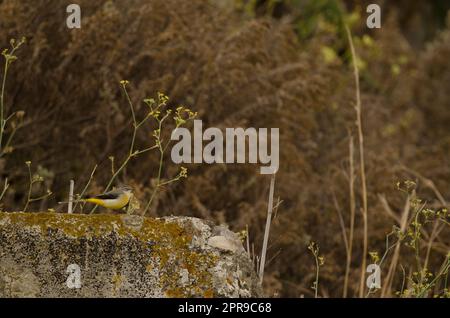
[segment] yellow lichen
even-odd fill
[[[119,290],[122,283],[123,279],[121,275],[117,273],[113,276],[112,281],[112,282],[114,286],[114,292],[116,295]]]
[[[168,289],[166,292],[166,296],[170,298],[182,298],[186,297],[185,293],[184,292],[181,288],[177,287],[177,288]]]
[[[206,298],[213,298],[214,296],[214,291],[211,289],[209,289],[205,291],[203,296]]]
[[[148,264],[146,267],[146,271],[149,272],[151,272],[153,269],[153,265],[152,264]]]

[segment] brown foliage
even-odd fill
[[[348,225],[348,131],[354,131],[354,88],[351,70],[343,53],[335,63],[325,63],[320,50],[334,35],[318,34],[307,42],[299,42],[289,23],[268,18],[246,19],[236,12],[219,9],[205,1],[154,0],[150,1],[79,1],[83,17],[81,30],[68,30],[64,24],[67,1],[32,0],[26,1],[2,0],[0,4],[0,42],[4,47],[11,37],[27,36],[29,42],[21,52],[7,85],[7,106],[26,111],[25,126],[17,134],[14,144],[15,151],[0,163],[1,175],[14,181],[4,200],[9,210],[21,208],[24,198],[27,174],[23,161],[30,160],[52,172],[55,196],[41,207],[54,207],[57,201],[65,199],[68,180],[74,178],[80,192],[96,162],[100,164],[92,190],[99,191],[111,175],[109,157],[123,158],[131,137],[130,115],[118,83],[122,79],[129,79],[131,96],[135,104],[159,90],[171,97],[171,105],[184,104],[197,111],[205,126],[226,127],[280,127],[280,170],[277,176],[276,194],[283,200],[273,226],[268,259],[280,252],[267,266],[266,292],[269,296],[276,292],[284,296],[311,295],[310,285],[313,278],[313,262],[306,248],[311,239],[319,242],[327,264],[321,271],[322,295],[341,296],[345,259],[340,227],[333,198],[334,193]],[[384,235],[391,230],[393,222],[381,210],[377,194],[385,193],[396,212],[400,211],[404,201],[395,190],[395,182],[411,176],[398,167],[405,164],[434,180],[444,194],[449,185],[449,79],[449,31],[445,31],[424,53],[417,53],[404,38],[393,19],[389,19],[381,30],[373,33],[374,46],[357,40],[357,52],[368,65],[361,71],[364,130],[366,134],[366,164],[369,198],[369,249],[384,249]],[[256,167],[244,165],[189,165],[189,179],[163,191],[153,207],[152,215],[180,214],[195,216],[228,223],[233,230],[241,231],[249,224],[251,240],[259,252],[263,234],[269,178],[259,175]],[[151,153],[131,162],[121,179],[134,185],[141,199],[149,195],[157,168],[157,155]],[[350,295],[356,295],[362,235],[358,200],[354,255]],[[138,136],[138,143],[149,143],[152,126]],[[165,175],[173,175],[179,169],[169,163]],[[435,198],[425,188],[423,194],[430,202]],[[393,72],[395,65],[400,66],[400,73]]]

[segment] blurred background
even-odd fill
[[[101,192],[111,176],[111,155],[118,164],[126,156],[132,133],[130,110],[120,88],[120,79],[130,80],[129,93],[141,118],[147,110],[141,101],[159,91],[170,96],[169,108],[185,105],[197,112],[205,127],[280,127],[280,169],[277,175],[275,195],[282,200],[272,224],[264,288],[267,296],[314,297],[315,261],[307,247],[311,240],[318,244],[326,262],[320,269],[319,297],[339,297],[343,296],[346,256],[342,227],[348,234],[351,200],[356,211],[353,251],[349,275],[348,296],[357,296],[362,254],[361,181],[357,172],[359,168],[355,119],[355,88],[352,63],[344,22],[349,26],[353,35],[360,75],[368,201],[368,250],[384,254],[386,236],[398,222],[407,196],[397,188],[397,182],[414,181],[418,196],[432,207],[441,208],[444,200],[450,198],[450,34],[449,1],[239,0],[177,0],[75,1],[81,8],[81,29],[68,29],[66,7],[74,1],[40,0],[0,0],[0,48],[8,48],[10,38],[26,37],[27,41],[16,53],[19,59],[10,66],[6,87],[5,103],[7,112],[23,110],[25,114],[8,152],[0,158],[0,185],[7,177],[11,184],[0,205],[3,211],[20,211],[26,201],[29,182],[26,161],[31,161],[32,170],[45,179],[31,189],[38,195],[49,188],[54,194],[30,205],[29,211],[58,210],[57,202],[67,199],[69,179],[75,179],[75,192],[80,193],[98,163],[88,192]],[[149,216],[188,215],[228,224],[233,231],[249,230],[249,239],[256,252],[261,249],[267,206],[269,176],[260,175],[258,165],[189,164],[189,177],[158,193]],[[118,181],[131,184],[142,201],[148,200],[158,170],[158,152],[149,152],[130,162]],[[429,267],[437,271],[449,248],[449,232],[442,231],[431,245]],[[366,8],[369,3],[378,3],[382,10],[381,29],[368,29]],[[355,140],[355,200],[349,196],[349,136]],[[137,145],[151,145],[153,126],[139,130]],[[173,176],[180,169],[167,157],[162,177]],[[402,248],[400,262],[406,268],[413,261],[407,248]],[[399,266],[390,293],[394,295],[403,283]],[[163,134],[167,140],[171,131],[170,124]],[[387,214],[386,201],[391,211]]]

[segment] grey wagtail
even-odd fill
[[[132,196],[132,188],[126,185],[122,185],[106,193],[93,196],[87,196],[79,200],[75,200],[71,202],[87,202],[91,203],[107,208],[115,210],[121,209],[128,205]],[[59,202],[59,204],[68,203],[67,201],[65,202]]]

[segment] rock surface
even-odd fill
[[[105,214],[93,215],[42,213],[0,213],[0,297],[252,297],[262,295],[251,263],[236,234],[221,226],[217,227],[200,219],[187,217],[171,217],[159,219],[145,218],[134,215],[119,215]]]

